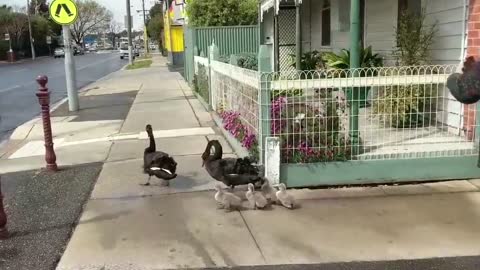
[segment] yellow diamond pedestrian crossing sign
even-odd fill
[[[49,8],[50,16],[56,23],[63,25],[68,25],[73,24],[76,20],[78,16],[78,10],[76,5],[74,1],[72,0],[56,0],[52,1]]]

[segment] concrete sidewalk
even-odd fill
[[[166,269],[285,264],[303,264],[337,262],[412,259],[453,256],[468,256],[479,255],[480,197],[478,181],[462,181],[411,186],[401,186],[323,190],[302,190],[292,191],[300,201],[301,208],[293,211],[275,207],[266,211],[246,211],[227,213],[216,208],[211,188],[214,183],[201,166],[200,154],[204,149],[207,137],[221,138],[217,133],[208,135],[215,130],[210,116],[193,96],[191,91],[178,74],[168,72],[158,58],[148,72],[153,74],[144,82],[120,131],[121,134],[138,134],[148,122],[152,124],[158,137],[163,132],[178,134],[171,137],[157,139],[158,148],[174,155],[179,164],[179,177],[168,187],[153,186],[144,188],[138,184],[146,180],[140,169],[142,153],[147,144],[144,134],[137,139],[114,142],[100,177],[64,255],[57,269]],[[224,141],[226,152],[233,152]]]
[[[57,270],[104,269],[167,269],[325,263],[359,261],[375,261],[480,255],[480,210],[480,181],[459,181],[421,185],[321,190],[306,189],[291,191],[300,202],[300,208],[292,211],[277,207],[263,211],[244,211],[227,213],[217,209],[211,189],[214,183],[201,166],[201,155],[209,138],[221,140],[227,154],[234,156],[233,151],[220,134],[209,113],[205,110],[178,73],[169,72],[164,58],[154,56],[152,68],[129,71],[121,71],[94,85],[83,97],[91,107],[73,115],[60,108],[55,114],[54,127],[60,164],[79,164],[95,161],[104,161],[103,169],[72,237],[58,266]],[[35,121],[15,132],[9,148],[0,159],[0,173],[34,166],[43,167],[42,147],[37,144],[41,139],[41,127]],[[143,151],[148,142],[144,129],[147,123],[153,126],[158,149],[173,154],[178,163],[178,176],[169,187],[160,187],[153,178],[151,187],[140,186],[147,179],[141,170]]]

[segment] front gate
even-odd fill
[[[294,57],[296,53],[296,27],[294,23],[291,23],[296,21],[296,11],[295,7],[281,7],[278,14],[277,19],[277,23],[276,28],[278,32],[278,37],[277,41],[276,52],[277,65],[276,70],[284,72],[289,71],[294,71],[296,67],[292,66]]]

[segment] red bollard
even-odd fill
[[[58,169],[56,162],[56,156],[54,150],[53,144],[51,124],[50,117],[50,105],[49,107],[50,99],[50,93],[46,85],[48,82],[48,77],[44,75],[42,76],[38,76],[36,80],[40,86],[36,95],[38,98],[41,106],[44,134],[45,146],[46,150],[45,159],[47,163],[46,169],[52,171],[57,171]]]
[[[1,188],[1,176],[0,178],[0,240],[2,239],[6,239],[8,236],[8,232],[6,224],[7,224],[7,217],[4,209],[3,200],[3,196]]]

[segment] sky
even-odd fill
[[[94,0],[101,4],[111,11],[114,15],[114,20],[121,24],[124,28],[124,19],[126,15],[126,0]],[[142,0],[130,0],[132,6],[131,11],[133,18],[133,28],[138,30],[143,28],[143,13],[136,10],[142,10]],[[26,6],[27,0],[0,0],[0,5],[6,4],[12,6]],[[154,0],[145,0],[145,9],[149,10],[151,6],[153,6],[155,2]],[[53,1],[51,0],[46,2]]]

